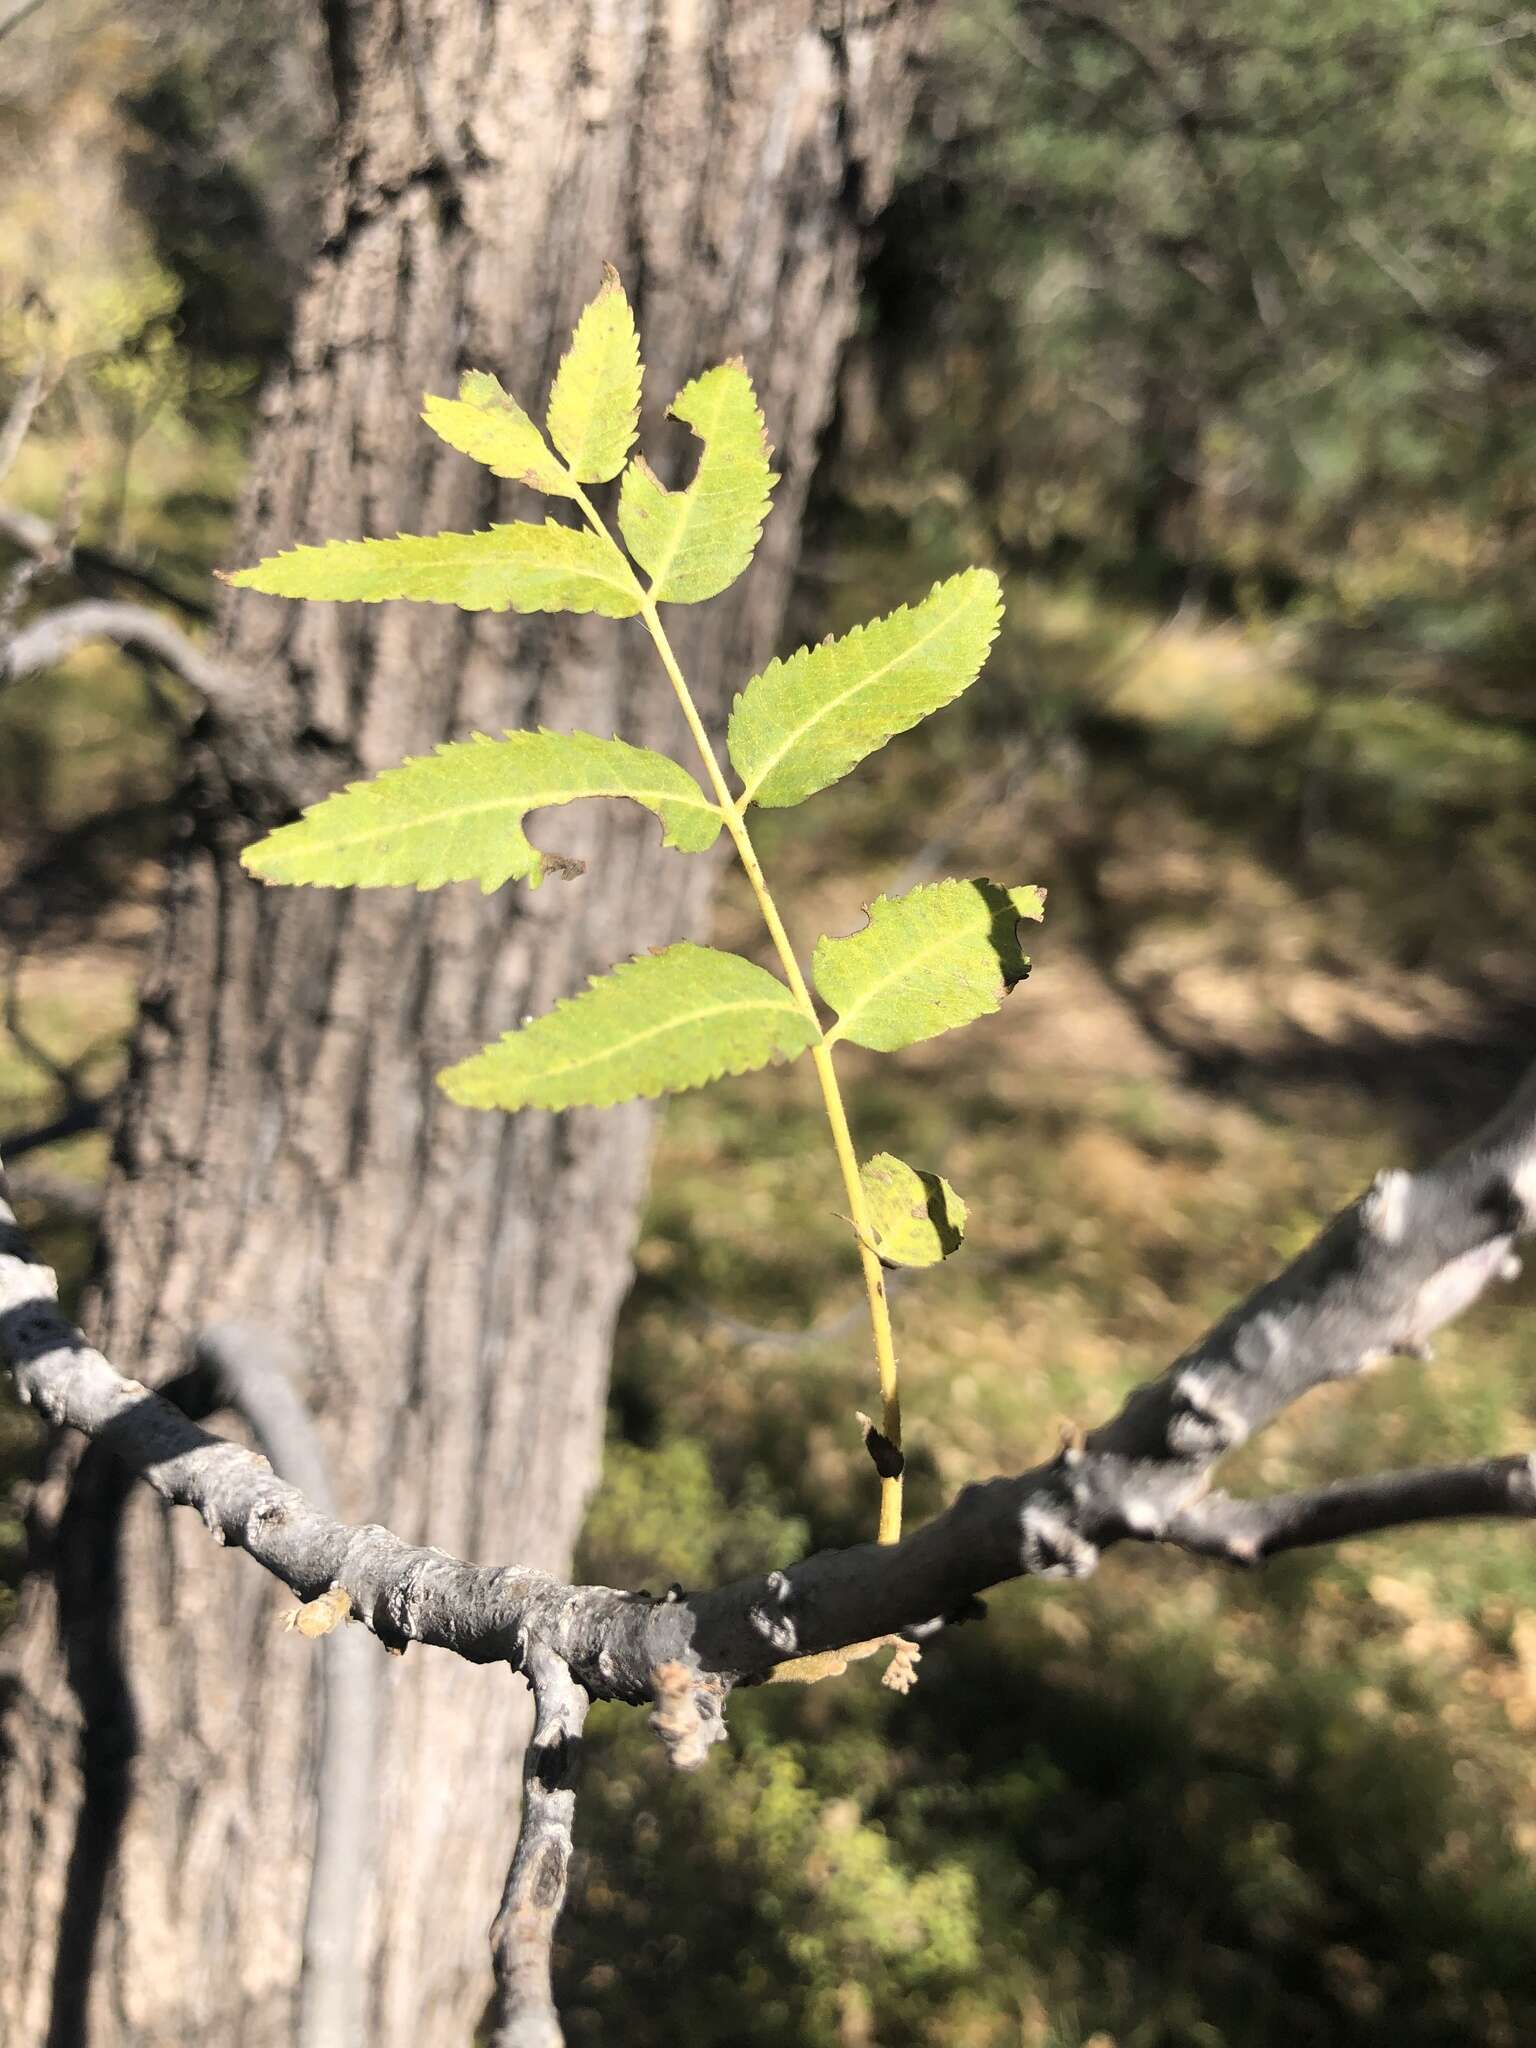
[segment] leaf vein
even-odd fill
[[[968,592],[961,605],[938,620],[923,634],[877,668],[861,675],[837,696],[824,700],[798,725],[787,732],[775,753],[769,756],[750,781],[743,781],[743,801],[747,801],[804,735],[853,698],[876,684],[896,667],[911,660],[936,637],[954,626],[978,599]]]

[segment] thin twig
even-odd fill
[[[1250,1565],[1289,1550],[1334,1542],[1403,1526],[1443,1520],[1530,1518],[1536,1515],[1536,1459],[1528,1452],[1458,1466],[1397,1472],[1259,1500],[1243,1500],[1216,1492],[1182,1510],[1164,1531],[1165,1539],[1198,1554]]]
[[[0,538],[22,553],[52,564],[61,564],[66,556],[83,578],[95,582],[108,579],[127,583],[201,621],[212,620],[214,608],[205,601],[179,591],[146,565],[112,551],[77,541],[61,548],[59,531],[40,516],[15,505],[0,503]]]
[[[12,1196],[17,1201],[35,1204],[53,1216],[66,1218],[74,1222],[94,1224],[100,1218],[102,1197],[100,1187],[42,1168],[23,1169],[9,1173]]]
[[[0,1257],[0,1355],[9,1360],[18,1390],[51,1420],[105,1442],[169,1502],[194,1506],[216,1540],[241,1546],[307,1601],[342,1586],[356,1615],[389,1645],[429,1642],[476,1661],[523,1664],[536,1643],[557,1653],[592,1697],[654,1704],[657,1672],[677,1663],[695,1674],[701,1698],[767,1675],[778,1663],[960,1614],[986,1587],[1020,1575],[1073,1578],[1091,1572],[1105,1547],[1130,1538],[1187,1543],[1194,1510],[1221,1458],[1318,1385],[1355,1376],[1392,1351],[1417,1351],[1492,1284],[1518,1271],[1513,1244],[1536,1225],[1536,1068],[1497,1120],[1422,1173],[1386,1172],[1288,1268],[1233,1311],[1160,1377],[1134,1392],[1116,1417],[1030,1471],[966,1488],[948,1511],[897,1543],[818,1553],[785,1570],[664,1602],[603,1587],[576,1588],[529,1568],[472,1566],[373,1526],[347,1527],[275,1477],[266,1461],[206,1432],[143,1385],[123,1378],[56,1309],[56,1279],[13,1230]],[[1373,1527],[1363,1504],[1349,1533]],[[1396,1526],[1402,1499],[1379,1501]],[[1527,1511],[1512,1490],[1507,1511]]]
[[[0,1136],[0,1157],[16,1160],[71,1138],[100,1128],[105,1120],[111,1097],[81,1098],[42,1124]]]
[[[44,394],[45,382],[42,368],[38,365],[23,379],[13,398],[4,423],[0,427],[0,482],[4,479],[13,465]]]
[[[552,1937],[567,1892],[575,1803],[574,1781],[589,1698],[560,1658],[541,1646],[533,1647],[526,1670],[534,1691],[535,1725],[524,1756],[522,1808],[518,1838],[499,1911],[490,1934],[496,1985],[489,2048],[562,2048],[564,2039],[553,1997],[551,1969]]]
[[[20,4],[0,22],[0,41],[34,14],[40,10],[47,0],[22,0]]]
[[[211,701],[227,704],[241,701],[248,692],[244,678],[203,653],[177,626],[149,607],[119,600],[82,600],[47,613],[18,630],[0,656],[0,680],[14,680],[56,664],[81,647],[102,638],[158,660]]]
[[[102,1048],[94,1045],[73,1061],[61,1061],[31,1034],[23,1019],[20,999],[21,952],[14,951],[8,963],[0,1009],[0,1022],[17,1049],[61,1091],[64,1104],[47,1123],[0,1139],[0,1157],[14,1159],[100,1126],[109,1097],[93,1094],[81,1085],[81,1075]]]

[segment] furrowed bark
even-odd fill
[[[463,614],[436,606],[299,606],[247,595],[229,602],[217,661],[252,682],[252,706],[212,697],[189,743],[190,803],[150,964],[103,1215],[104,1268],[85,1320],[106,1354],[175,1378],[208,1322],[250,1322],[294,1346],[344,1516],[559,1578],[597,1466],[612,1325],[626,1286],[651,1110],[507,1118],[455,1109],[432,1087],[433,1072],[637,949],[700,933],[713,864],[662,851],[654,821],[623,805],[573,807],[535,832],[589,865],[585,881],[497,894],[262,890],[237,866],[240,848],[302,803],[457,735],[545,723],[679,749],[686,741],[637,625]],[[775,645],[807,485],[854,299],[860,240],[888,182],[928,7],[783,0],[706,5],[350,0],[327,8],[342,129],[323,242],[297,313],[287,370],[266,396],[234,564],[304,541],[542,516],[534,500],[441,445],[416,419],[423,391],[451,392],[464,368],[492,369],[537,409],[576,314],[612,260],[633,293],[648,354],[646,447],[673,482],[692,457],[662,410],[687,377],[738,351],[753,368],[783,479],[756,563],[731,597],[680,618],[681,650],[714,718]],[[0,2035],[9,2047],[292,2048],[318,1772],[313,1660],[271,1628],[270,1594],[97,1453],[55,1459],[31,1517],[36,1562],[0,1673]],[[491,1989],[482,1928],[506,1866],[491,1814],[515,1812],[524,1719],[503,1688],[494,1707],[460,1658],[383,1664],[376,1853],[356,1958],[369,2048],[469,2039]],[[218,1479],[206,1510],[231,1541],[287,1541],[308,1522],[250,1521],[260,1491],[234,1451],[192,1450],[159,1412],[120,1398],[74,1356],[66,1405],[105,1401],[111,1432],[175,1492]],[[426,1552],[391,1579],[379,1540],[332,1524],[295,1580],[352,1579],[385,1628],[438,1627],[445,1562]]]

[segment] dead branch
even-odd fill
[[[550,1963],[554,1931],[567,1891],[575,1805],[574,1776],[589,1699],[560,1659],[539,1644],[529,1652],[528,1675],[534,1691],[536,1724],[524,1757],[522,1810],[518,1837],[501,1904],[490,1934],[496,1984],[489,2048],[561,2048],[563,2037],[553,1997]]]
[[[99,594],[113,582],[128,584],[198,620],[211,621],[214,609],[203,599],[184,594],[147,565],[115,552],[76,540],[40,516],[21,507],[0,502],[0,540],[50,567],[72,566],[89,585],[102,586],[92,594]]]
[[[238,704],[250,691],[244,677],[208,656],[172,622],[145,605],[115,600],[90,599],[63,606],[16,630],[0,658],[0,681],[14,681],[60,662],[83,645],[104,639],[159,662],[213,703]]]
[[[1536,1223],[1536,1068],[1486,1130],[1419,1173],[1385,1172],[1286,1269],[1233,1311],[1157,1379],[1134,1391],[1116,1417],[1028,1472],[967,1487],[947,1511],[897,1544],[821,1552],[781,1572],[666,1601],[604,1587],[574,1587],[520,1566],[473,1566],[370,1525],[347,1527],[274,1474],[266,1460],[209,1433],[139,1382],[123,1378],[57,1309],[55,1276],[35,1258],[6,1206],[0,1268],[0,1345],[20,1394],[53,1422],[105,1442],[167,1501],[195,1507],[216,1541],[244,1548],[305,1601],[341,1585],[357,1617],[392,1648],[418,1641],[521,1669],[534,1642],[556,1651],[591,1697],[653,1705],[656,1672],[676,1661],[729,1687],[763,1679],[777,1663],[952,1616],[988,1587],[1016,1576],[1082,1577],[1112,1543],[1131,1538],[1234,1552],[1215,1536],[1228,1509],[1207,1493],[1218,1460],[1316,1386],[1353,1377],[1393,1352],[1417,1352],[1496,1281],[1519,1272],[1513,1245]],[[1329,1511],[1350,1536],[1403,1522],[1412,1503],[1442,1512],[1521,1514],[1531,1511],[1523,1487],[1475,1486],[1448,1472],[1437,1494],[1423,1474],[1352,1494],[1347,1515],[1309,1495],[1243,1506],[1274,1524],[1260,1551],[1320,1540]]]
[[[1209,1492],[1218,1461],[1316,1386],[1354,1377],[1394,1352],[1426,1356],[1430,1338],[1496,1282],[1517,1275],[1516,1241],[1536,1228],[1536,1067],[1501,1114],[1476,1135],[1421,1172],[1385,1171],[1287,1268],[1232,1311],[1160,1377],[1136,1389],[1116,1416],[1025,1473],[968,1487],[947,1511],[896,1544],[822,1552],[795,1566],[714,1590],[659,1599],[602,1587],[575,1587],[521,1566],[476,1567],[369,1525],[350,1527],[275,1473],[266,1459],[209,1433],[148,1388],[119,1374],[57,1309],[57,1279],[31,1252],[0,1185],[0,1348],[23,1400],[108,1447],[168,1502],[195,1507],[216,1541],[244,1548],[306,1602],[335,1591],[388,1647],[427,1642],[479,1662],[506,1662],[533,1679],[544,1737],[535,1736],[525,1822],[496,1933],[500,2048],[554,2048],[560,2037],[547,1987],[548,1948],[569,1854],[570,1793],[562,1762],[556,1786],[538,1776],[557,1751],[567,1760],[589,1697],[655,1705],[654,1723],[681,1764],[695,1763],[720,1732],[724,1696],[789,1661],[901,1631],[927,1635],[992,1585],[1018,1576],[1081,1577],[1111,1544],[1133,1538],[1251,1563],[1277,1551],[1445,1517],[1536,1516],[1536,1469],[1526,1457],[1373,1478],[1252,1502]]]

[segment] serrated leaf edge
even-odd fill
[[[549,401],[546,407],[546,425],[551,439],[565,456],[569,472],[576,482],[605,482],[620,474],[637,435],[640,408],[638,399],[628,418],[628,441],[616,467],[601,475],[585,475],[577,457],[568,455],[555,436],[552,420],[560,378],[575,350],[581,320],[592,307],[616,293],[622,298],[630,312],[630,332],[634,339],[636,381],[643,377],[639,337],[631,305],[617,269],[610,263],[604,262],[601,285],[595,297],[584,306],[572,334],[571,342],[563,353],[551,383]]]
[[[336,597],[314,592],[299,596],[264,590],[251,579],[261,572],[299,557],[314,557],[342,547],[389,546],[396,542],[486,539],[506,534],[564,535],[572,545],[572,554],[597,548],[585,561],[555,564],[534,559],[531,567],[553,571],[558,566],[623,595],[632,608],[613,614],[591,607],[597,615],[618,618],[635,616],[646,603],[646,592],[618,546],[601,547],[603,536],[548,516],[542,521],[508,521],[470,530],[446,529],[430,535],[399,531],[389,536],[332,537],[317,543],[299,543],[237,570],[214,569],[215,578],[229,585],[283,598],[287,602],[379,603],[402,602],[445,603],[470,612],[512,610],[525,617],[531,613],[510,599],[503,607],[467,607],[458,600],[393,597]],[[506,548],[508,559],[519,559],[515,542]],[[556,611],[570,610],[577,616],[586,615],[574,608],[557,606]]]
[[[637,1031],[617,1044],[609,1045],[578,1060],[571,1060],[549,1069],[541,1079],[561,1078],[630,1051],[635,1047],[678,1027],[679,1020],[675,1019]],[[803,1015],[786,985],[778,984],[784,988],[785,1002],[767,1000],[718,1003],[691,1013],[685,1021],[688,1025],[726,1015],[759,1010],[777,1016],[791,1014],[813,1031],[812,1019]],[[499,1107],[498,1103],[479,1103],[455,1092],[448,1084],[453,1074],[520,1036],[520,1026],[436,1075],[437,1083],[452,1100],[464,1107]],[[560,999],[545,1016],[554,1016],[580,1002],[584,994],[599,987],[615,970],[606,975],[591,975],[582,994]],[[732,1064],[728,1058],[705,1081],[688,1086],[707,1085],[707,1080],[758,1069],[751,1064]],[[654,1099],[674,1091],[663,1087],[651,1089],[640,1088],[617,1100]],[[808,1045],[789,1055],[771,1055],[767,1065],[780,1058],[794,1059],[815,1040],[808,1040]],[[646,956],[631,956],[632,962]],[[714,948],[697,949],[706,953]]]
[[[457,406],[493,419],[496,408],[464,397],[464,388],[473,372],[462,374],[457,398],[448,398],[436,393],[424,393],[420,418],[444,445],[478,463],[500,478],[520,483],[547,496],[574,497],[573,480],[557,453],[549,447],[540,428],[512,394],[506,392],[491,372],[480,372],[494,383],[509,415],[530,431],[550,469],[543,475],[533,468],[513,472],[461,447],[446,434],[433,416],[433,407]]]
[[[717,401],[717,414],[707,430],[698,421],[685,419],[677,410],[680,399],[709,372],[705,370],[685,384],[666,409],[667,417],[678,420],[700,444],[700,454],[693,477],[678,491],[668,491],[642,454],[634,456],[631,461],[661,493],[665,499],[686,500],[698,484],[698,470],[708,451],[709,434],[717,430],[719,411],[725,399]],[[760,444],[767,468],[762,515],[753,530],[749,559],[756,553],[771,505],[771,492],[781,477],[770,468],[774,450],[767,433],[766,421],[745,358],[738,353],[713,367],[739,370],[746,381],[751,400]],[[652,575],[648,593],[653,601],[669,602],[661,593],[663,584],[673,569],[684,529],[680,522],[663,565]]]
[[[635,791],[578,791],[530,800],[520,805],[516,798],[500,797],[481,802],[458,805],[418,817],[326,840],[323,851],[339,851],[448,819],[461,819],[501,809],[519,809],[520,820],[542,810],[561,808],[566,803],[591,800],[635,802],[659,819],[664,847],[678,848],[665,819]],[[295,883],[264,873],[255,858],[286,827],[279,827],[241,850],[239,863],[265,886],[348,888],[366,885],[320,879]],[[565,856],[535,847],[538,864],[527,876],[509,875],[500,882],[479,882],[482,894],[492,894],[509,880],[526,880],[535,890],[546,876],[546,865],[565,871],[583,872],[582,863],[569,863]],[[706,811],[724,823],[724,814],[696,783],[697,797],[676,791],[646,791],[659,801]],[[408,756],[382,775],[395,774],[419,761],[435,759],[457,747],[481,742],[494,746],[502,743],[486,735],[472,734],[461,740],[441,742],[430,755]],[[304,809],[295,824],[307,820],[338,795],[349,795],[375,786],[383,775],[351,782]],[[584,735],[562,735],[540,725],[532,735],[514,728],[503,733],[503,741],[533,735],[557,739]],[[421,894],[442,885],[425,882],[387,886],[413,887]]]
[[[867,987],[847,1013],[838,1013],[836,1022],[823,1033],[828,1046],[844,1040],[850,1024],[883,991],[893,983],[907,979],[915,968],[963,940],[973,940],[975,933],[949,931],[924,946],[904,955],[901,963]],[[875,911],[883,904],[898,904],[908,900],[915,890],[893,897],[881,894],[865,907],[865,923],[855,931],[838,937],[825,934],[812,953],[812,981],[820,994],[820,987],[815,977],[815,953],[824,945],[836,945],[860,936],[873,925]],[[1000,888],[1011,894],[1013,890],[986,877],[964,878],[968,887]],[[1004,981],[995,1009],[1014,984]],[[922,888],[937,889],[947,885],[943,882],[918,885]],[[1012,889],[1038,888],[1031,884],[1017,884]],[[1044,913],[1042,908],[1031,921],[1040,922]],[[1016,921],[1028,917],[1030,913],[1019,911]],[[1027,969],[1030,956],[1021,954]]]
[[[754,802],[755,794],[801,738],[835,710],[876,683],[899,664],[910,659],[940,633],[952,628],[968,607],[962,606],[876,669],[865,674],[836,697],[822,702],[813,713],[785,737],[777,752],[750,781],[743,777],[741,803]],[[1000,630],[1002,611],[1000,587],[994,571],[969,569],[935,581],[926,597],[914,605],[903,605],[877,619],[860,624],[841,636],[828,635],[817,647],[806,647],[770,664],[765,676],[773,669],[783,670],[800,654],[814,655],[822,647],[849,644],[875,627],[916,612],[942,590],[968,576],[979,575],[989,579],[996,616],[977,671],[978,675]],[[733,700],[733,709],[742,702],[753,685],[749,683]],[[888,738],[913,728],[909,725],[894,729]],[[961,695],[966,683],[954,695]]]

